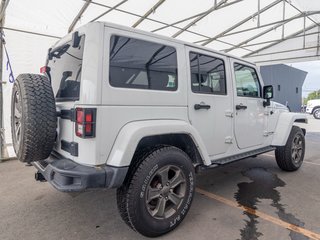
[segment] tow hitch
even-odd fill
[[[46,182],[46,180],[43,175],[43,174],[38,171],[38,172],[35,173],[35,180],[38,181],[42,182]]]

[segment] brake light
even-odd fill
[[[96,117],[96,109],[94,108],[76,108],[76,119],[75,130],[76,136],[83,138],[91,138],[95,137]]]
[[[47,71],[47,66],[44,66],[40,68],[40,73],[46,73]]]

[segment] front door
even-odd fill
[[[223,56],[205,51],[189,47],[187,53],[189,82],[188,80],[189,98],[188,96],[189,118],[191,123],[197,130],[201,136],[206,147],[210,157],[225,153],[232,144],[232,135],[233,131],[232,126],[232,95],[230,75],[227,75],[227,59]]]
[[[262,145],[264,140],[264,133],[266,122],[266,117],[264,113],[261,82],[257,73],[255,67],[237,60],[231,60],[231,67],[233,68],[234,84],[235,88],[234,95],[235,101],[234,105],[236,114],[235,115],[235,134],[237,143],[239,148],[243,149],[252,147]]]

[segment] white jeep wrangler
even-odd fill
[[[270,101],[273,95],[272,86],[265,86],[256,66],[244,60],[196,45],[118,25],[95,22],[82,27],[60,40],[49,50],[46,65],[40,69],[42,74],[20,74],[15,81],[12,98],[12,131],[14,147],[19,161],[32,163],[37,169],[36,179],[50,182],[59,191],[82,191],[88,188],[117,188],[117,204],[122,218],[130,227],[146,236],[155,237],[173,230],[185,217],[190,207],[195,192],[195,171],[216,167],[252,156],[275,150],[276,161],[280,168],[286,171],[295,171],[302,165],[305,151],[305,130],[293,125],[296,121],[307,123],[306,115],[290,113],[285,106]]]

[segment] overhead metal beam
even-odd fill
[[[315,55],[307,56],[294,57],[278,59],[267,60],[263,61],[264,60],[259,61],[255,61],[256,64],[266,63],[277,62],[283,62],[293,60],[301,59],[305,59],[310,61],[311,59],[314,60],[319,60],[320,55],[318,54]]]
[[[235,46],[225,50],[225,52],[229,52],[239,47],[244,45],[245,44],[262,36],[270,32],[279,27],[283,26],[288,23],[296,19],[301,18],[305,18],[306,15],[311,14],[320,14],[320,11],[315,11],[317,12],[312,12],[306,13],[304,14],[300,13],[292,17],[287,19],[282,23],[276,24],[278,25],[273,26],[270,28],[265,30],[260,33],[253,36],[243,41],[238,44],[235,45]],[[282,38],[284,38],[284,35],[282,35]]]
[[[250,47],[264,44],[277,42],[280,39],[275,39],[277,40],[272,40],[259,42],[250,44],[246,44],[245,46],[242,46],[247,48]],[[316,35],[318,34],[318,30],[317,32],[307,33],[304,35],[292,36],[294,37],[287,38],[287,40],[292,39],[299,38],[307,36]],[[220,51],[224,51],[228,49],[222,49],[224,50],[220,50]]]
[[[151,14],[155,12],[156,9],[162,5],[165,1],[166,0],[160,0],[151,8],[137,21],[131,26],[134,28],[135,28]]]
[[[0,31],[2,29],[12,31],[24,33],[29,34],[40,36],[52,38],[58,39],[62,38],[60,36],[45,34],[36,32],[28,31],[20,29],[5,27],[0,27]]]
[[[109,8],[109,9],[95,18],[90,21],[91,22],[93,22],[104,16],[110,12],[114,10],[118,7],[122,5],[123,4],[129,0],[124,0],[120,2],[114,6]],[[101,5],[103,5],[102,3]]]
[[[71,24],[68,29],[68,33],[72,32],[74,28],[77,23],[81,18],[83,14],[86,10],[90,4],[91,2],[91,0],[87,0],[89,1],[86,1],[76,16],[73,20]]]
[[[292,4],[291,0],[285,0],[288,4],[298,11],[298,12],[302,13],[304,12],[299,9],[299,8]],[[320,24],[314,20],[310,17],[307,17],[308,19],[317,25],[319,25],[320,27]]]
[[[241,57],[246,58],[252,56],[252,55],[264,50],[265,50],[279,44],[284,41],[289,39],[290,38],[294,36],[296,36],[304,32],[305,31],[311,30],[312,29],[318,25],[316,24],[312,24],[312,25],[304,29],[298,31],[285,37],[285,38],[279,40],[273,43],[261,48],[250,53],[243,56]]]
[[[285,19],[286,20],[281,20],[261,25],[258,28],[257,26],[237,31],[234,31],[230,33],[226,33],[223,37],[225,37],[235,35],[237,34],[246,32],[262,28],[269,26],[275,25],[276,24],[283,23],[287,20]],[[308,16],[314,15],[315,14],[319,14],[317,10],[316,12],[308,12]],[[195,43],[199,43],[204,42],[208,39],[204,39],[199,41],[193,42]],[[295,19],[300,18],[300,16],[299,16]]]
[[[114,10],[119,12],[124,13],[129,15],[138,17],[142,17],[141,15],[130,12],[125,10],[119,9],[118,10],[115,6]],[[161,24],[167,26],[169,26],[169,24],[164,22],[147,17],[146,19],[153,22]],[[206,38],[209,38],[209,36],[203,35],[203,34],[188,30],[185,31],[191,33],[193,33],[192,34]],[[103,7],[110,9],[113,8],[109,6],[104,4],[99,3],[92,1],[92,4]],[[235,45],[221,40],[217,40],[217,41],[225,44],[230,46],[234,46]],[[181,30],[182,28],[176,26],[172,26],[173,28]],[[250,52],[253,50],[242,48],[243,49],[248,51]],[[82,0],[85,1],[87,0]]]
[[[285,0],[283,0],[283,14],[282,19],[285,20],[285,14],[286,8],[286,4]],[[283,24],[282,27],[282,38],[284,38],[285,32],[285,24]]]
[[[252,19],[252,18],[257,16],[257,15],[262,13],[266,11],[279,3],[283,1],[284,0],[277,0],[275,1],[263,8],[259,11],[256,12],[248,17],[244,19],[238,23],[232,26],[220,33],[204,42],[202,45],[204,46],[219,38],[223,36],[227,33],[235,29]]]
[[[214,11],[220,9],[225,3],[226,5],[228,0],[222,0],[216,4],[212,7],[205,13],[203,15],[199,16],[195,19],[180,30],[171,36],[174,38],[175,38],[191,27]],[[240,2],[242,0],[237,0],[232,2],[231,2],[227,5],[229,6],[236,3]]]
[[[186,18],[180,20],[173,23],[169,24],[166,25],[153,30],[150,32],[156,32],[165,29],[169,27],[172,27],[183,22],[190,20],[197,17],[208,13],[209,11],[210,13],[210,9],[205,11]],[[234,4],[240,2],[245,1],[243,0],[238,0],[228,3],[226,3],[221,6],[216,10],[219,10]]]
[[[312,47],[299,48],[287,50],[273,52],[261,54],[260,54],[256,57],[267,56],[277,54],[289,53],[294,52],[306,50],[315,49],[319,47],[317,46],[310,46]]]
[[[214,6],[211,8],[204,14],[200,16],[199,16],[195,19],[170,37],[175,38],[181,34],[186,30],[193,26],[198,22],[214,11],[216,10],[228,0],[221,0],[219,3],[215,2]]]
[[[0,13],[0,19],[1,21],[4,17],[6,9],[10,1],[11,0],[2,0],[1,3],[0,10],[1,8]]]

